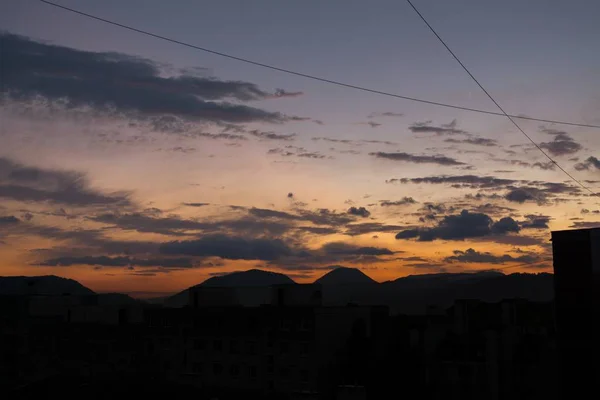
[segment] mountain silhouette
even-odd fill
[[[261,270],[259,269],[252,269],[245,271],[238,271],[227,274],[212,277],[201,283],[200,286],[221,287],[246,287],[269,286],[280,284],[296,284],[293,280],[284,274]]]
[[[314,282],[323,285],[345,285],[352,284],[350,285],[363,284],[373,284],[377,282],[358,269],[345,267],[337,267],[321,277]]]
[[[74,295],[93,295],[95,292],[74,280],[51,275],[47,276],[38,276],[30,277],[24,276],[4,277],[0,277],[0,295],[63,295],[67,294]]]
[[[219,287],[242,288],[268,288],[271,286],[281,284],[296,284],[293,280],[284,274],[255,269],[244,271],[238,271],[222,275],[212,277],[197,285],[191,287],[164,299],[163,304],[168,307],[182,307],[186,305],[189,299],[188,290],[197,287]]]

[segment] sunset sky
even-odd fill
[[[412,102],[341,87],[250,65],[160,40],[77,15],[34,0],[1,2],[0,9],[2,92],[0,115],[0,275],[56,275],[72,278],[97,291],[119,291],[142,297],[175,292],[225,272],[257,268],[285,273],[298,282],[311,281],[337,265],[360,268],[378,282],[412,274],[509,268],[505,272],[551,272],[550,230],[600,226],[600,198],[590,195],[553,165],[506,118]],[[287,69],[386,92],[484,110],[498,111],[404,1],[183,1],[131,0],[125,1],[57,0],[58,4],[195,45]],[[600,54],[598,50],[600,3],[594,0],[550,1],[413,0],[415,4],[508,114],[600,125]],[[564,168],[593,191],[600,192],[600,130],[517,119],[523,130]]]

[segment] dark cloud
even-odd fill
[[[494,255],[488,252],[479,252],[471,248],[470,248],[465,251],[455,250],[453,256],[445,258],[446,262],[482,263],[499,264],[503,264],[509,262],[531,263],[539,260],[539,256],[531,254],[528,254],[516,257],[507,254],[501,255]]]
[[[594,168],[598,170],[600,170],[600,161],[597,157],[590,156],[583,162],[575,164],[574,168],[580,171],[585,170],[589,170],[590,168]]]
[[[244,141],[249,140],[245,136],[237,134],[225,133],[211,133],[201,132],[198,132],[187,135],[190,136],[201,137],[210,139],[221,140]]]
[[[364,207],[350,207],[347,211],[348,214],[357,216],[365,218],[370,216],[371,213]]]
[[[279,134],[274,132],[268,131],[251,130],[247,133],[261,139],[275,140],[288,141],[293,141],[297,135],[295,133],[287,134]]]
[[[444,216],[436,226],[431,228],[414,228],[403,230],[396,235],[396,239],[405,239],[418,238],[419,241],[430,241],[438,239],[447,240],[463,240],[469,238],[473,238],[487,236],[493,234],[504,234],[508,232],[517,232],[519,228],[515,221],[508,217],[495,222],[488,215],[480,213],[473,213],[466,210],[462,210],[461,214]]]
[[[60,203],[75,206],[110,205],[129,205],[128,193],[103,193],[98,190],[91,188],[86,176],[80,172],[48,169],[22,165],[9,159],[0,157],[0,198],[6,198],[19,201]]]
[[[292,226],[288,223],[277,221],[267,221],[263,218],[256,218],[252,215],[235,217],[228,219],[215,219],[195,220],[185,219],[175,215],[171,215],[163,217],[156,217],[140,213],[104,213],[88,218],[92,221],[107,224],[117,228],[147,233],[155,233],[174,236],[184,236],[199,232],[206,233],[216,233],[225,231],[238,234],[267,235],[281,235],[288,231]]]
[[[317,152],[311,152],[301,147],[291,146],[287,146],[284,148],[275,148],[268,150],[267,154],[276,154],[285,157],[295,157],[317,159],[322,159],[327,158],[326,156],[321,154]]]
[[[552,154],[556,156],[570,155],[576,153],[583,148],[582,146],[571,138],[569,134],[565,132],[551,129],[542,129],[542,131],[549,134],[554,135],[554,139],[550,142],[543,142],[539,144],[540,147],[548,151]]]
[[[403,197],[402,199],[395,201],[384,200],[380,201],[380,206],[384,207],[399,206],[414,204],[418,203],[414,198],[410,197]]]
[[[439,126],[432,125],[430,121],[415,123],[409,127],[409,130],[414,133],[434,133],[438,135],[447,135],[464,134],[468,134],[466,131],[456,128],[457,124],[457,120],[454,120],[448,124],[443,124]]]
[[[374,112],[370,114],[369,113],[368,118],[385,117],[403,117],[404,115],[403,113],[391,112]]]
[[[533,188],[518,188],[509,191],[505,196],[505,199],[511,202],[522,203],[528,201],[543,202],[545,199],[541,196],[541,192],[537,189]]]
[[[525,215],[526,221],[521,222],[520,226],[524,229],[549,229],[548,224],[550,220],[550,216],[528,214],[530,215]]]
[[[92,256],[84,256],[80,257],[62,257],[45,260],[38,265],[45,266],[61,266],[84,265],[115,267],[128,267],[132,266],[145,267],[184,268],[192,268],[193,264],[191,259],[183,258],[172,259],[166,258],[156,258],[142,259],[126,257]]]
[[[328,235],[337,233],[340,231],[336,228],[330,227],[304,226],[301,226],[296,228],[299,231],[301,231],[313,234],[320,235]]]
[[[378,233],[391,232],[395,232],[401,229],[405,229],[406,226],[387,224],[375,222],[366,222],[368,223],[350,224],[345,226],[346,230],[342,233],[349,236],[356,236],[366,234]]]
[[[475,137],[469,137],[469,138],[458,140],[460,139],[449,138],[444,141],[448,143],[461,144],[469,144],[473,145],[489,147],[494,147],[499,145],[496,140],[489,139],[485,138]]]
[[[192,202],[190,203],[182,203],[183,205],[191,207],[202,207],[210,205],[210,203]]]
[[[0,226],[6,225],[10,225],[17,224],[21,222],[20,219],[14,216],[0,216]]]
[[[364,247],[356,246],[342,242],[332,242],[324,245],[321,249],[325,254],[332,255],[355,255],[360,256],[364,255],[369,256],[373,256],[392,255],[395,253],[387,248],[373,247]]]
[[[270,96],[278,98],[283,97],[296,97],[300,96],[304,94],[302,91],[293,92],[287,91],[283,89],[276,89],[274,95]]]
[[[318,225],[340,226],[348,223],[354,221],[354,217],[349,217],[348,214],[340,214],[327,209],[321,209],[313,210],[299,209],[295,210],[295,214],[281,211],[257,208],[252,208],[247,211],[253,216],[264,219],[271,219],[290,220],[308,222]]]
[[[409,183],[419,184],[423,183],[434,184],[441,184],[460,185],[460,187],[477,188],[493,188],[516,183],[517,181],[510,179],[498,178],[490,176],[462,175],[454,176],[441,175],[439,176],[434,176],[419,178],[408,178],[392,179],[385,181],[388,183],[400,183],[404,184]]]
[[[492,224],[491,232],[497,234],[506,234],[512,232],[518,233],[520,231],[520,227],[518,223],[513,218],[509,217],[505,217]]]
[[[579,222],[574,222],[570,227],[570,228],[583,229],[596,228],[600,228],[600,221],[587,221],[585,222],[581,221],[577,221]]]
[[[266,92],[254,84],[240,81],[226,81],[194,75],[164,76],[157,64],[150,60],[116,53],[96,53],[33,41],[25,37],[5,33],[0,35],[3,45],[3,88],[10,97],[17,100],[28,100],[40,95],[51,100],[67,99],[70,106],[91,106],[103,109],[113,109],[122,113],[134,113],[144,116],[173,115],[192,120],[221,121],[237,123],[261,121],[275,123],[298,119],[278,113],[226,102],[226,100],[247,101],[294,96],[300,94],[286,92],[280,89],[273,93]]]
[[[401,152],[392,153],[380,152],[373,152],[368,154],[379,158],[397,161],[410,162],[419,164],[426,163],[450,166],[459,165],[465,165],[465,163],[460,162],[455,159],[449,157],[436,155],[431,156],[415,155],[407,153]]]
[[[273,261],[293,254],[292,249],[279,239],[249,239],[241,237],[232,237],[220,234],[207,236],[198,239],[185,241],[175,241],[166,243],[160,246],[160,252],[164,254],[196,256],[205,257],[219,257],[224,259],[241,260],[258,260]]]

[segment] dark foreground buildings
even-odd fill
[[[390,315],[387,307],[363,304],[328,307],[322,305],[323,294],[320,285],[285,285],[268,288],[237,288],[201,287],[190,291],[187,307],[171,308],[139,304],[124,306],[100,304],[96,296],[0,296],[0,397],[10,399],[25,399],[58,394],[64,399],[102,399],[132,397],[154,398],[192,395],[197,399],[320,399],[351,400],[403,398],[438,399],[543,400],[581,398],[593,393],[598,371],[598,325],[600,229],[556,232],[552,233],[555,275],[555,302],[541,303],[512,298],[491,304],[474,299],[458,299],[447,309],[432,308],[422,315]]]
[[[552,238],[554,262],[556,315],[559,356],[559,391],[562,399],[583,398],[596,391],[596,383],[600,377],[599,355],[600,325],[600,228],[552,232]]]
[[[98,308],[91,296],[45,299],[40,307],[39,299],[7,296],[0,299],[2,340],[0,348],[2,391],[11,399],[34,398],[51,393],[60,393],[62,398],[108,398],[192,395],[198,399],[272,398],[277,399],[383,399],[406,396],[434,399],[552,399],[555,394],[555,342],[553,308],[551,303],[536,303],[515,299],[492,303],[464,299],[445,310],[432,309],[425,315],[389,315],[387,307],[350,304],[342,307],[324,307],[319,303],[322,295],[319,285],[276,286],[269,291],[269,304],[241,308],[235,300],[240,294],[229,288],[206,288],[190,293],[190,305],[176,309],[150,307]]]

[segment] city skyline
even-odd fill
[[[97,291],[169,293],[184,289],[215,274],[257,268],[284,273],[298,282],[311,282],[336,265],[361,268],[377,282],[420,273],[456,272],[515,267],[511,272],[551,272],[550,230],[600,226],[600,202],[571,181],[522,136],[506,118],[421,104],[342,88],[258,68],[136,34],[35,2],[27,2],[10,7],[0,15],[4,75],[0,159],[0,275],[57,275],[72,278]],[[240,2],[224,2],[207,10],[190,1],[173,9],[159,2],[139,3],[64,1],[60,4],[191,43],[289,69],[398,94],[498,112],[405,3],[383,1],[375,8],[361,2],[320,4],[318,12],[305,5],[264,2],[254,8]],[[560,2],[521,5],[518,16],[502,8],[466,0],[452,5],[420,0],[421,9],[503,107],[511,114],[598,125],[599,60],[594,48],[599,28],[592,17],[600,5],[587,0],[565,10]],[[593,190],[599,191],[598,129],[518,120],[519,125],[557,162]],[[579,24],[561,24],[564,18],[577,18]]]

